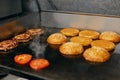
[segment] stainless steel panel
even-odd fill
[[[81,29],[91,29],[101,31],[108,31],[110,30],[120,33],[120,28],[119,30],[120,24],[120,18],[112,16],[107,17],[107,16],[102,15],[90,14],[73,13],[69,14],[56,12],[57,13],[47,12],[42,12],[42,19],[41,21],[42,25],[52,27],[57,27],[61,28],[68,27],[75,27]]]
[[[110,16],[99,15],[93,14],[83,14],[77,13],[79,14],[75,13],[76,14],[72,13],[70,14],[55,12],[57,13],[51,12],[47,11],[49,12],[42,12],[41,20],[41,24],[42,26],[53,27],[63,28],[68,27],[74,27],[78,28],[82,30],[83,29],[89,29],[96,30],[101,32],[106,31],[114,31],[120,34],[120,17]],[[117,46],[114,52],[120,54],[119,49],[120,51],[120,43],[118,44],[117,45]]]
[[[92,13],[100,14],[115,15],[119,15],[120,17],[120,0],[38,0],[41,6],[41,9],[44,10],[49,10],[64,11],[68,11],[77,12]]]

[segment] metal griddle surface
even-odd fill
[[[15,49],[8,53],[3,55],[0,55],[0,66],[8,68],[12,71],[16,71],[33,76],[44,79],[53,80],[120,80],[120,57],[119,53],[111,52],[111,57],[109,61],[105,63],[97,64],[91,64],[85,61],[82,57],[78,58],[66,58],[61,55],[60,55],[59,51],[51,49],[47,44],[46,40],[48,36],[52,33],[59,32],[60,29],[56,28],[44,28],[45,32],[41,37],[40,40],[41,40],[40,44],[45,46],[42,47],[46,49],[44,50],[46,51],[40,50],[41,53],[44,53],[44,58],[48,59],[49,60],[51,64],[48,68],[38,71],[32,70],[28,65],[26,66],[19,65],[15,63],[13,59],[16,54],[25,53],[29,53],[33,55],[35,59],[35,55],[34,52],[31,51],[29,47],[30,42],[26,44],[19,44],[19,46]],[[118,43],[117,45],[119,45]]]

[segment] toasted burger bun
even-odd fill
[[[54,49],[59,49],[60,45],[66,42],[67,41],[67,37],[64,35],[60,33],[54,33],[50,35],[47,39],[47,41],[50,47]]]
[[[92,42],[91,41],[91,46],[101,47],[109,51],[113,50],[115,48],[115,44],[112,42],[105,40],[96,40]]]
[[[67,41],[67,37],[64,35],[60,33],[54,33],[52,34],[47,38],[47,42],[50,44],[62,44],[66,42]]]
[[[110,56],[110,54],[106,49],[99,47],[91,47],[93,48],[89,48],[86,50],[85,51],[83,54],[83,56],[85,59],[86,60],[90,62],[107,62],[105,61],[109,60]]]
[[[114,42],[119,42],[120,40],[120,35],[115,32],[111,31],[104,31],[106,32],[102,32],[99,38],[103,40],[106,40]]]
[[[78,43],[72,42],[67,42],[63,44],[62,44],[59,49],[59,50],[61,53],[62,54],[68,56],[74,56],[82,54],[83,50],[84,52],[83,46]]]
[[[74,36],[78,35],[79,31],[79,29],[75,28],[62,28],[64,29],[60,30],[61,33],[67,36]]]
[[[18,42],[27,42],[31,40],[32,39],[31,35],[27,34],[28,33],[25,33],[17,35],[12,39],[15,40]]]
[[[79,32],[79,36],[81,37],[85,37],[93,39],[97,39],[99,36],[99,32],[91,30],[83,30]]]
[[[80,44],[84,46],[86,46],[90,45],[93,40],[90,38],[77,36],[76,37],[72,37],[70,40],[71,42],[75,42]]]

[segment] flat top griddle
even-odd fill
[[[120,80],[120,57],[119,53],[114,52],[111,52],[111,57],[109,61],[104,63],[98,64],[92,64],[85,61],[82,57],[78,58],[68,58],[64,57],[60,54],[58,50],[55,50],[48,46],[46,40],[48,36],[52,33],[59,32],[60,28],[51,28],[45,27],[43,28],[45,32],[44,33],[40,38],[40,42],[42,49],[46,49],[44,50],[40,50],[41,53],[44,53],[44,58],[48,59],[49,60],[51,64],[48,68],[38,71],[33,70],[27,65],[25,66],[16,64],[13,59],[16,54],[25,53],[29,53],[33,55],[33,59],[34,58],[36,57],[34,52],[29,48],[31,41],[27,43],[23,44],[19,44],[19,46],[13,50],[10,51],[6,54],[1,54],[0,57],[0,67],[5,67],[5,68],[10,70],[16,72],[15,75],[18,72],[32,76],[36,77],[40,79],[51,80]],[[40,57],[42,56],[37,56]],[[118,43],[117,45],[119,45]]]

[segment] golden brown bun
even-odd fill
[[[60,30],[61,33],[67,36],[74,36],[78,35],[79,31],[79,29],[73,28],[62,28],[64,29]]]
[[[17,35],[12,39],[15,40],[18,42],[27,42],[31,40],[32,39],[31,35],[27,34],[28,33],[25,33]]]
[[[99,32],[98,32],[91,30],[82,30],[84,31],[80,31],[79,34],[80,37],[85,37],[93,39],[97,39],[99,36]]]
[[[109,51],[113,50],[115,48],[115,44],[112,42],[105,40],[96,40],[92,42],[91,45],[92,46],[101,47]]]
[[[82,45],[78,44],[80,43],[71,42],[67,42],[63,44],[62,44],[59,49],[59,52],[60,50],[61,54],[70,56],[69,55],[75,56],[73,55],[80,55],[83,51],[84,50]]]
[[[47,42],[50,44],[62,44],[66,42],[67,40],[66,36],[60,33],[55,33],[51,34],[47,39]]]
[[[119,42],[120,41],[120,37],[119,34],[116,33],[111,31],[104,31],[106,32],[102,32],[99,38],[103,40],[106,40],[114,42]]]
[[[17,41],[13,40],[5,40],[1,42],[0,43],[0,50],[6,51],[14,48],[17,47],[18,44]]]
[[[60,33],[54,33],[50,35],[47,39],[48,44],[51,48],[55,49],[59,49],[59,46],[67,41],[67,37],[64,35]]]
[[[91,38],[82,37],[78,36],[74,37],[73,36],[70,40],[71,42],[75,42],[80,44],[84,46],[87,46],[91,44],[92,40]]]
[[[93,48],[89,48],[86,50],[85,51],[83,54],[83,56],[85,59],[86,60],[90,62],[105,62],[110,58],[110,54],[106,49],[99,47],[91,47]]]
[[[35,35],[39,35],[43,34],[44,31],[42,29],[38,28],[35,28],[27,30],[27,33],[33,36]]]

